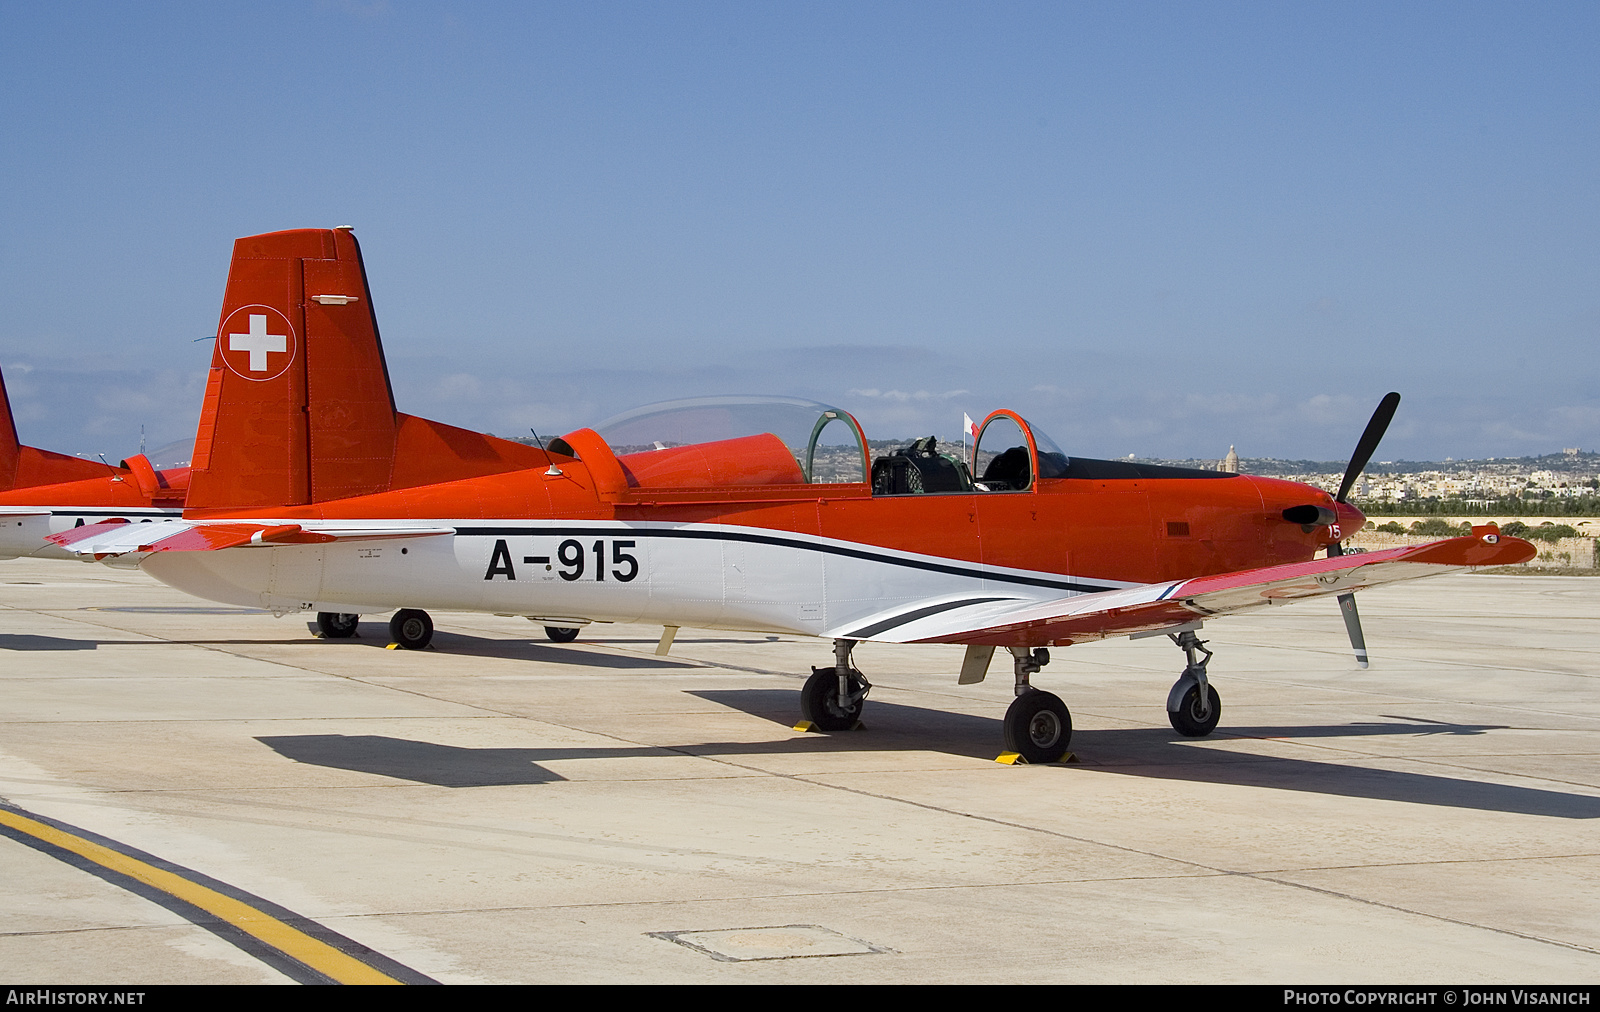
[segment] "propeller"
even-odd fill
[[[1401,399],[1399,392],[1390,392],[1383,397],[1360,438],[1348,466],[1336,498],[1336,503],[1347,503],[1350,490],[1370,460],[1392,419]],[[1369,665],[1367,649],[1353,592],[1337,596],[1338,602],[1358,665],[1364,669]],[[1345,553],[1338,540],[1327,545],[1327,555],[1337,558]]]

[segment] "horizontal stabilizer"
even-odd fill
[[[209,551],[242,547],[276,547],[352,541],[377,541],[448,535],[454,533],[453,528],[439,527],[399,526],[307,529],[298,524],[275,525],[249,522],[222,522],[212,523],[178,520],[133,524],[115,519],[47,536],[48,540],[73,553],[101,558],[128,554],[176,551]]]

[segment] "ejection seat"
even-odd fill
[[[936,437],[929,436],[878,458],[873,462],[871,474],[873,495],[899,495],[972,491],[972,482],[965,464],[937,451]]]
[[[1027,446],[1014,446],[995,456],[986,467],[980,484],[987,491],[1027,490],[1031,483],[1031,467]]]

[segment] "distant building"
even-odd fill
[[[1239,473],[1239,459],[1234,446],[1230,445],[1229,451],[1225,458],[1220,462],[1218,469],[1223,472],[1236,474]]]

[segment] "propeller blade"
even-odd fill
[[[1344,594],[1337,598],[1358,666],[1364,669],[1369,667],[1369,660],[1354,594]]]
[[[1337,600],[1343,617],[1357,664],[1364,669],[1369,668],[1369,660],[1359,614],[1353,593],[1338,596]],[[1345,554],[1341,544],[1335,541],[1327,546],[1328,557],[1338,557]]]
[[[1335,501],[1345,503],[1351,488],[1370,460],[1393,418],[1401,399],[1399,392],[1390,392],[1383,397],[1360,438],[1348,466]],[[1354,594],[1342,594],[1337,598],[1357,664],[1364,669],[1369,666],[1369,660]],[[1327,545],[1327,556],[1338,557],[1345,554],[1342,545],[1336,541]]]
[[[1390,392],[1383,397],[1359,440],[1348,466],[1336,500],[1341,503],[1346,502],[1349,491],[1371,458],[1394,416],[1401,398],[1397,392]]]

